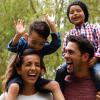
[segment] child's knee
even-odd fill
[[[19,91],[19,84],[15,83],[12,83],[9,88],[8,91],[8,92],[13,93],[18,93]]]
[[[55,91],[59,89],[60,88],[59,83],[55,81],[52,81],[49,83],[52,91],[53,89]]]

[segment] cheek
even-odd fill
[[[69,20],[70,20],[74,17],[72,15],[69,15]]]
[[[81,13],[81,17],[84,21],[85,20],[85,16],[84,13]]]

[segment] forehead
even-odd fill
[[[72,5],[70,8],[70,10],[73,10],[78,9],[82,10],[82,8],[78,5]]]
[[[34,31],[33,30],[32,34],[29,35],[29,38],[33,40],[43,41],[47,40],[41,36],[41,35]]]
[[[36,61],[40,62],[40,57],[36,54],[30,54],[32,55],[28,55],[24,56],[23,61],[24,59],[24,62],[32,61],[32,62]]]
[[[79,47],[78,47],[77,43],[73,42],[68,42],[67,47],[66,45],[65,50],[70,50],[75,51],[79,51]]]

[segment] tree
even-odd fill
[[[9,60],[8,60],[12,54],[12,53],[9,52],[6,47],[8,43],[13,36],[15,32],[14,26],[13,22],[19,18],[21,18],[25,20],[26,26],[26,31],[28,31],[29,24],[33,21],[31,20],[36,20],[41,19],[39,20],[44,20],[43,14],[46,13],[54,17],[57,24],[57,30],[61,32],[61,36],[62,40],[65,32],[70,30],[73,27],[71,23],[69,23],[69,22],[66,15],[66,10],[69,3],[73,1],[74,0],[0,0],[0,70],[0,76],[3,75],[6,69],[6,66]],[[53,70],[59,65],[63,62],[63,60],[61,56],[61,47],[58,51],[51,55],[45,57],[45,60],[47,71],[46,77],[50,77],[50,78],[54,79],[54,75]],[[97,22],[100,23],[100,17],[99,19],[100,13],[100,0],[84,0],[84,1],[87,5],[90,13],[90,17],[89,21],[95,23],[93,22]]]

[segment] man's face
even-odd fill
[[[68,43],[65,49],[64,54],[64,60],[65,58],[67,65],[68,63],[67,70],[70,74],[71,73],[76,73],[80,71],[81,69],[82,59],[82,55],[79,49],[77,44],[74,42],[68,42]]]
[[[39,35],[39,34],[34,31],[33,31],[31,35],[29,35],[28,40],[29,49],[30,48],[32,48],[36,50],[40,50],[44,47],[46,40],[47,39],[45,39]]]

